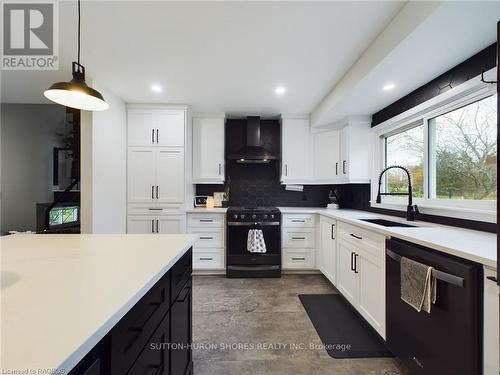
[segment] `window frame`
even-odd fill
[[[375,145],[374,150],[374,172],[371,187],[371,206],[375,208],[382,208],[402,211],[406,211],[408,197],[383,196],[380,204],[376,203],[379,175],[385,166],[386,158],[386,138],[390,136],[423,124],[424,154],[424,162],[423,169],[424,177],[424,198],[413,198],[413,202],[418,205],[421,212],[426,214],[452,217],[490,222],[496,222],[496,200],[451,200],[430,198],[430,173],[433,173],[429,161],[429,120],[466,106],[496,94],[496,85],[482,83],[479,76],[419,105],[373,128]],[[385,179],[383,179],[381,191],[385,191]],[[494,69],[486,73],[490,74]]]

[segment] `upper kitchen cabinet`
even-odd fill
[[[370,120],[364,117],[352,117],[345,120],[340,123],[332,125],[336,129],[332,130],[323,130],[319,131],[313,130],[312,153],[312,160],[314,175],[311,183],[316,184],[368,183],[370,181],[371,173],[372,147],[373,140],[370,128]]]
[[[291,183],[305,183],[310,182],[312,176],[311,173],[310,136],[311,132],[309,118],[308,116],[283,116],[281,128],[282,134],[282,151],[281,174],[281,182],[286,184]]]
[[[202,184],[220,184],[224,183],[225,177],[224,149],[225,129],[225,114],[193,114],[193,183]]]
[[[186,109],[153,109],[137,107],[129,107],[128,112],[128,146],[153,146],[176,147],[184,147],[185,137]]]

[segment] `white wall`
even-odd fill
[[[94,83],[94,87],[102,94],[111,107],[105,111],[92,113],[92,204],[92,233],[126,233],[126,113],[126,107],[124,102],[104,88]]]
[[[60,138],[55,133],[64,133],[64,126],[66,118],[65,108],[59,105],[45,104],[1,104],[1,150],[0,159],[1,183],[1,214],[2,230],[36,231],[36,203],[49,203],[53,202],[52,183],[52,151],[54,146],[61,146]]]

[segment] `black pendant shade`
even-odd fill
[[[68,82],[58,82],[53,84],[49,89],[44,92],[44,96],[56,103],[72,108],[91,111],[100,111],[108,109],[109,105],[98,91],[88,86],[85,81],[85,70],[84,66],[80,64],[80,0],[78,0],[78,62],[72,62],[72,73],[73,79]]]

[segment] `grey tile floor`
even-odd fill
[[[193,276],[193,354],[195,375],[222,375],[229,374],[248,375],[301,374],[314,375],[318,374],[353,375],[392,375],[403,374],[403,370],[397,360],[393,358],[349,359],[332,359],[323,348],[316,349],[309,346],[320,346],[321,342],[298,297],[299,294],[337,293],[322,275],[284,275],[278,279],[231,279],[215,276]]]

